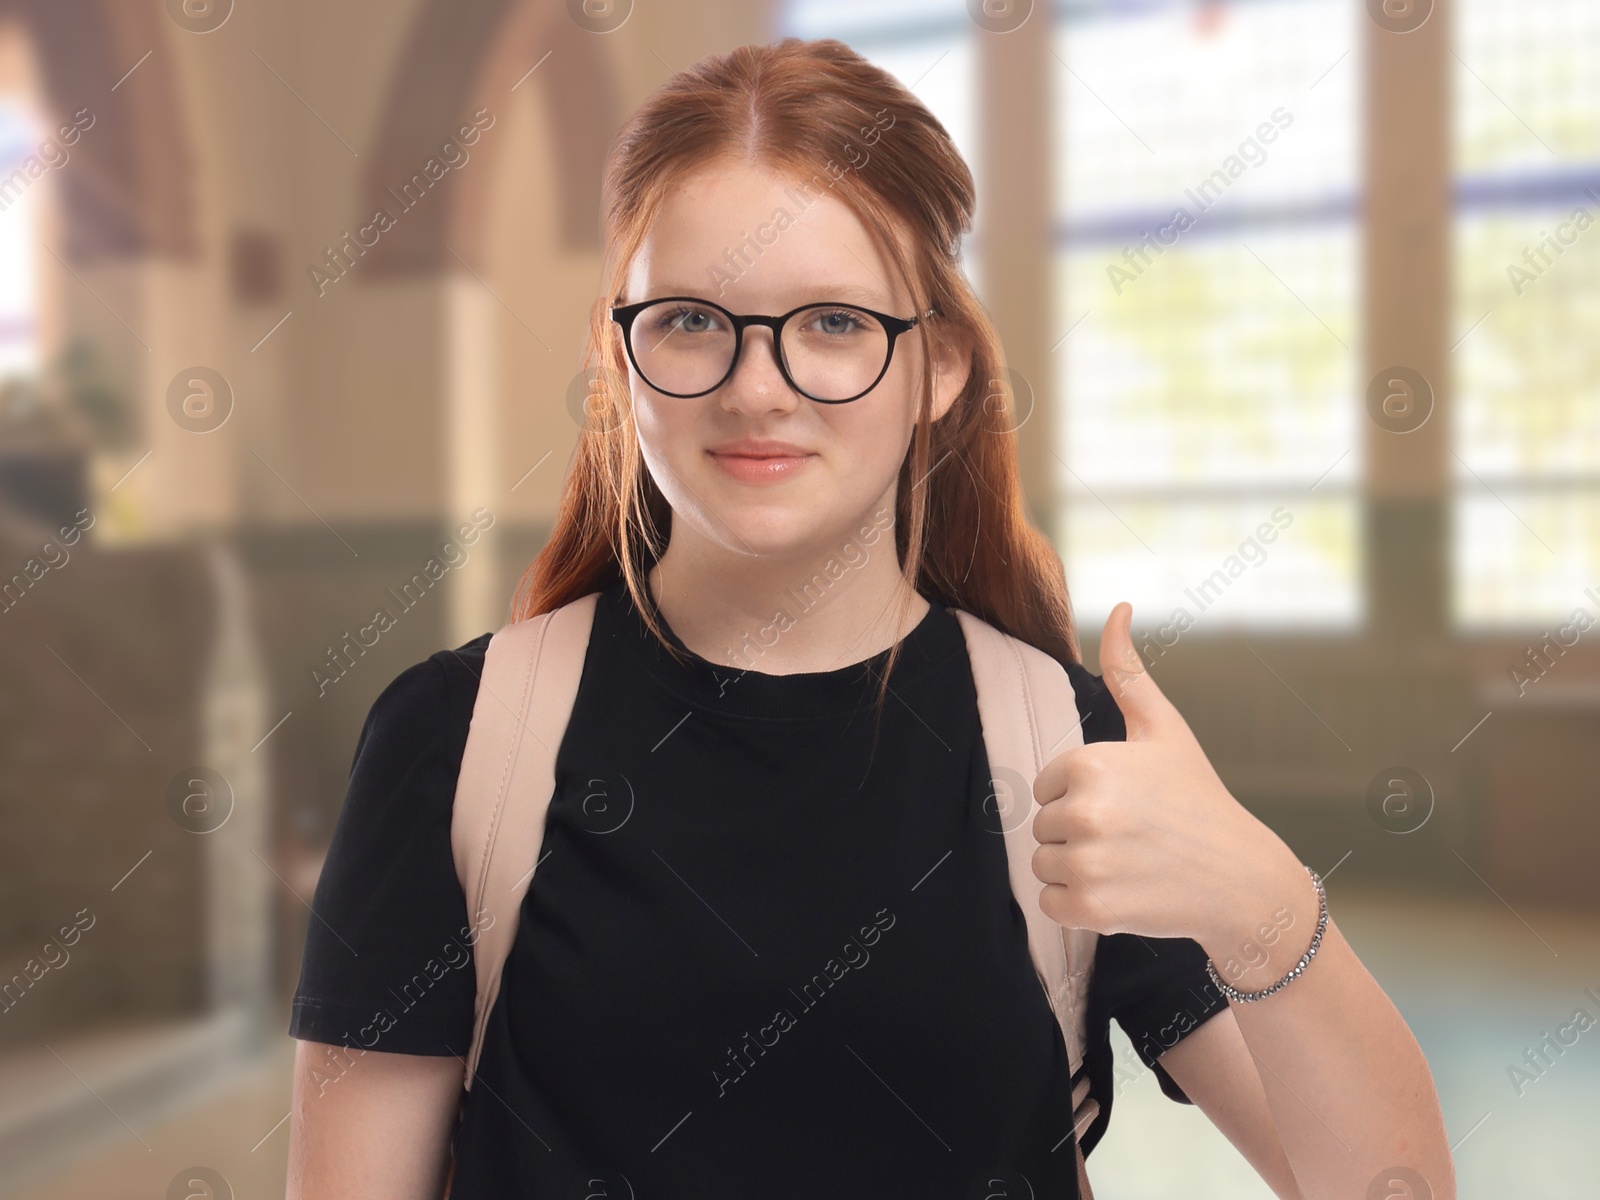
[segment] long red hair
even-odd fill
[[[980,617],[1066,663],[1081,661],[1062,564],[1051,543],[1028,519],[1019,476],[1014,406],[997,333],[958,264],[959,239],[971,229],[975,195],[972,175],[940,122],[899,81],[836,39],[786,39],[704,58],[670,78],[631,115],[612,140],[603,178],[604,289],[593,305],[583,359],[592,394],[550,538],[518,582],[511,617],[525,620],[623,579],[650,628],[673,653],[648,604],[648,572],[665,548],[672,513],[642,460],[629,397],[627,366],[609,314],[638,248],[669,190],[701,165],[733,154],[832,191],[869,229],[910,292],[917,312],[937,311],[922,328],[971,350],[969,379],[951,408],[938,422],[930,421],[932,362],[929,338],[917,338],[924,382],[913,439],[900,471],[896,505],[896,547],[905,580],[921,594]],[[898,643],[881,678],[886,689]]]

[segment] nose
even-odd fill
[[[777,363],[777,344],[775,331],[762,326],[750,326],[744,330],[738,358],[733,373],[720,389],[727,407],[757,411],[793,409],[802,398],[789,387]]]

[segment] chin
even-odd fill
[[[776,494],[778,489],[743,489],[710,482],[701,487],[689,510],[675,510],[675,521],[680,513],[688,511],[701,536],[735,554],[762,557],[782,557],[803,553],[828,540],[828,513],[810,496]]]
[[[814,510],[807,511],[796,506],[778,504],[755,506],[717,513],[718,523],[709,536],[736,554],[780,558],[804,552],[816,544],[822,535]]]

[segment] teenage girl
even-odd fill
[[[580,436],[551,537],[518,588],[518,620],[599,591],[582,681],[560,751],[545,836],[469,1093],[461,1075],[473,1023],[472,935],[449,847],[452,800],[489,634],[416,664],[393,681],[370,709],[316,897],[290,1029],[298,1043],[288,1196],[401,1199],[455,1197],[1077,1197],[1074,1155],[1104,1134],[1115,1087],[1108,1021],[1115,1016],[1168,1096],[1198,1105],[1281,1197],[1455,1196],[1452,1168],[1433,1080],[1408,1027],[1326,915],[1320,880],[1226,791],[1183,719],[1140,666],[1123,602],[1105,624],[1098,677],[1082,666],[1060,559],[1026,517],[999,339],[955,257],[974,212],[973,180],[945,130],[910,92],[839,42],[788,40],[708,58],[672,78],[627,121],[612,145],[604,181],[605,264],[585,352],[600,398]],[[1050,761],[1034,785],[1043,911],[1061,925],[1100,933],[1088,1003],[1090,1040],[1077,1077],[1030,961],[1023,916],[1011,895],[959,607],[1048,652],[1071,676],[1085,741]],[[1073,1131],[1074,1090],[1098,1103],[1090,1127]]]

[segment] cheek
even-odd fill
[[[889,386],[895,401],[893,408],[904,432],[905,441],[909,444],[911,431],[914,429],[924,389],[921,362],[911,353],[916,347],[906,346],[904,355],[898,348],[882,386]]]
[[[701,458],[701,447],[706,440],[698,426],[699,401],[658,396],[645,389],[633,392],[633,411],[640,453],[646,470],[672,509],[680,514],[694,511],[700,504],[699,489],[685,482],[714,469],[710,462]]]
[[[881,481],[894,475],[908,447],[914,424],[907,408],[893,401],[890,395],[879,396],[875,391],[849,407],[857,407],[857,411],[840,414],[834,425],[835,444],[844,459],[848,459],[852,471]]]
[[[693,443],[693,401],[674,402],[674,398],[657,396],[636,384],[632,400],[634,417],[643,454],[648,462],[680,463]]]
[[[909,399],[898,391],[874,391],[826,416],[830,429],[831,456],[830,478],[826,486],[830,505],[854,514],[868,510],[895,484],[909,448],[914,425]],[[892,370],[880,387],[894,379]]]
[[[884,459],[888,470],[893,473],[908,452],[916,425],[918,409],[921,400],[919,365],[908,357],[903,359],[898,352],[877,390],[862,399],[876,401],[870,410],[871,430],[871,445],[876,448],[874,454]]]

